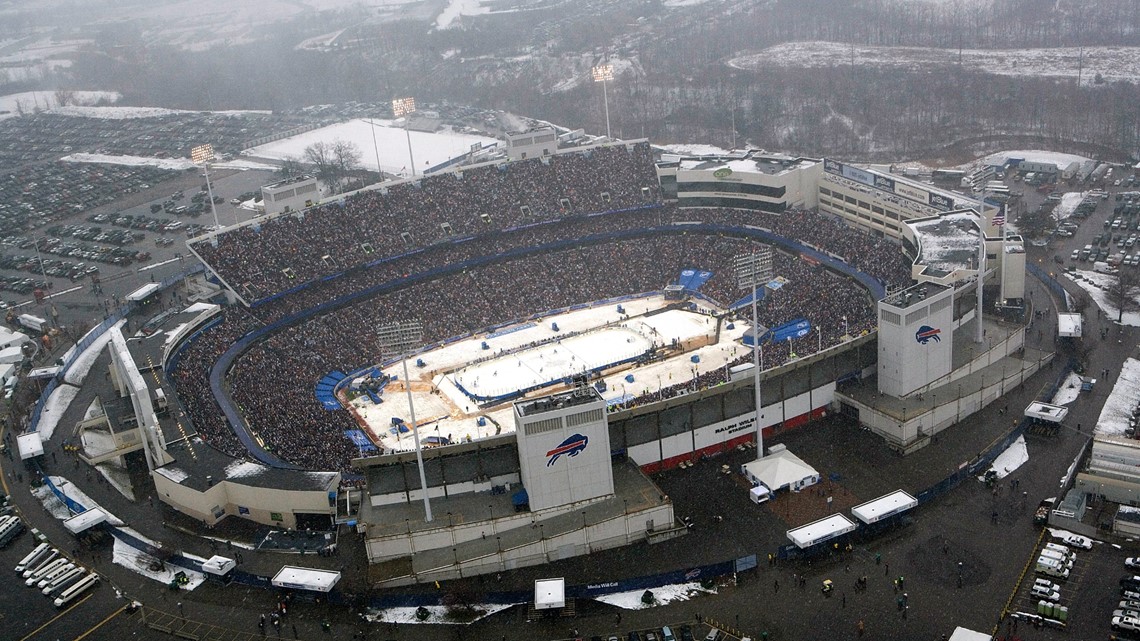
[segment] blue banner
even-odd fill
[[[694,268],[684,268],[677,280],[677,284],[688,290],[697,290],[707,282],[713,276],[713,272]]]
[[[367,437],[361,430],[355,429],[350,430],[345,430],[345,435],[353,444],[362,449],[375,449],[375,445]]]
[[[802,319],[791,323],[787,323],[778,327],[771,332],[772,342],[786,341],[790,338],[795,339],[808,335],[811,331],[811,325],[809,321]]]

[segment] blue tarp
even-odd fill
[[[677,284],[681,286],[687,290],[696,291],[708,281],[713,276],[713,272],[694,268],[684,268],[678,278]]]
[[[805,319],[801,318],[781,325],[771,330],[771,339],[774,343],[787,340],[790,338],[795,339],[805,336],[811,332],[811,323]]]
[[[344,432],[347,438],[360,449],[376,449],[375,443],[374,445],[361,430],[354,429],[352,430],[347,430]]]

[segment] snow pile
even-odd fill
[[[91,163],[136,166],[150,166],[162,169],[177,170],[184,170],[196,167],[189,159],[175,158],[161,158],[127,155],[116,155],[85,153],[75,153],[63,157],[59,159],[66,162]]]
[[[1124,361],[1119,375],[1113,388],[1105,402],[1095,428],[1095,432],[1099,435],[1122,436],[1129,425],[1133,410],[1140,401],[1140,361],[1133,358],[1129,358]]]
[[[152,107],[103,107],[81,106],[65,106],[52,109],[51,113],[55,115],[113,120],[152,118],[196,112],[189,111]]]
[[[368,611],[362,618],[372,623],[379,622],[401,624],[437,624],[460,623],[450,619],[447,606],[423,606],[430,614],[426,620],[420,621],[416,616],[417,607],[398,607]],[[472,623],[503,610],[513,607],[512,604],[476,604],[472,606],[476,613],[472,618],[462,620],[463,624]]]
[[[260,464],[248,461],[239,461],[228,464],[224,471],[227,479],[232,478],[243,478],[255,476],[263,473],[269,469],[268,467]]]
[[[1078,286],[1085,290],[1111,321],[1116,322],[1120,311],[1115,302],[1112,291],[1117,284],[1117,277],[1090,271],[1075,270],[1063,273]],[[1125,311],[1122,317],[1121,324],[1129,326],[1140,326],[1140,312],[1132,311]],[[1140,296],[1133,295],[1133,302],[1140,307]]]
[[[729,151],[713,145],[697,144],[670,144],[659,146],[667,153],[686,155],[727,155]]]
[[[279,168],[274,165],[241,159],[236,159],[228,161],[211,164],[212,169],[258,170],[267,171],[275,171]]]
[[[73,516],[69,509],[50,489],[46,484],[31,489],[31,494],[40,501],[47,513],[59,520],[64,520]]]
[[[159,582],[168,586],[178,572],[183,572],[189,580],[186,584],[180,586],[181,589],[192,590],[202,584],[206,578],[204,574],[169,564],[161,564],[153,557],[139,550],[116,538],[114,541],[113,562],[143,576]]]
[[[998,479],[1004,478],[1014,471],[1029,460],[1026,443],[1024,436],[1019,436],[1016,440],[997,457],[989,469],[995,472]],[[979,480],[984,480],[984,475],[979,477]]]
[[[1090,545],[1094,543],[1102,543],[1102,542],[1092,538],[1074,533],[1060,528],[1046,527],[1052,537],[1064,541],[1070,539],[1076,539],[1081,540]]]
[[[655,607],[677,601],[684,601],[704,593],[715,593],[715,590],[708,590],[702,587],[699,582],[682,583],[657,587],[650,590],[655,598],[653,604],[646,604],[641,599],[646,590],[637,590],[610,594],[596,597],[597,601],[625,609],[634,610]]]
[[[64,377],[65,382],[75,385],[82,385],[93,364],[110,341],[112,332],[120,331],[126,321],[120,320],[96,339],[75,360],[69,368]]]
[[[37,430],[42,440],[47,441],[51,439],[58,424],[72,401],[78,394],[79,388],[71,385],[61,384],[54,390],[46,401],[37,424]]]
[[[448,4],[440,13],[437,17],[435,23],[435,28],[439,30],[444,30],[459,26],[457,22],[463,16],[485,15],[491,12],[490,8],[481,6],[480,0],[449,0]]]
[[[1087,192],[1067,192],[1061,195],[1061,201],[1053,211],[1053,217],[1058,222],[1062,221],[1070,217],[1075,211],[1077,207],[1083,200],[1087,196]]]
[[[58,107],[58,103],[54,92],[25,92],[0,96],[0,119],[19,116],[21,111],[28,114]],[[71,98],[74,103],[81,105],[90,105],[100,102],[117,102],[121,97],[120,93],[112,91],[76,91],[71,93]]]
[[[1079,397],[1082,381],[1081,376],[1075,373],[1070,373],[1049,403],[1056,405],[1065,405],[1073,401]]]

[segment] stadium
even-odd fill
[[[935,402],[927,411],[894,416],[859,387],[887,362],[878,333],[883,303],[908,308],[913,275],[928,275],[936,238],[930,220],[974,206],[984,214],[972,231],[996,257],[1009,239],[990,238],[991,221],[974,201],[890,181],[829,161],[748,152],[727,157],[688,158],[655,152],[646,141],[620,141],[572,147],[532,158],[498,159],[377,185],[317,204],[256,219],[191,240],[188,247],[207,268],[193,284],[210,302],[162,313],[151,330],[168,336],[161,346],[111,340],[112,359],[143,435],[107,455],[143,449],[159,496],[172,507],[209,526],[231,515],[293,530],[327,529],[332,522],[351,525],[365,538],[372,585],[391,586],[493,572],[686,533],[649,474],[734,448],[762,446],[763,438],[840,412],[870,426],[900,453],[912,451],[964,415],[961,392],[951,421]],[[909,388],[892,390],[893,399],[916,395],[969,374],[947,356],[903,377]],[[940,306],[953,327],[930,347],[951,353],[954,333],[973,331],[972,288],[967,281]],[[840,187],[869,199],[877,217],[825,212],[822,195],[841,198]],[[1021,348],[1015,329],[994,327],[1012,338],[971,355],[966,367],[980,371]],[[752,325],[752,286],[741,286],[740,258],[770,255],[770,269],[754,290],[759,323]],[[945,257],[927,283],[977,277],[977,264],[947,266]],[[1001,300],[1018,300],[1016,279],[1002,278]],[[159,398],[176,398],[177,412],[161,412]],[[969,414],[989,402],[983,385]],[[135,297],[142,305],[159,287],[153,286]],[[410,328],[393,342],[391,328]]]

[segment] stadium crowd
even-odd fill
[[[247,288],[249,296],[258,299],[385,257],[400,254],[457,238],[476,236],[546,221],[660,204],[659,188],[648,143],[609,145],[548,157],[502,163],[427,176],[393,186],[356,193],[337,202],[267,219],[218,235],[216,248],[208,239],[191,244],[193,249],[231,285]]]
[[[604,146],[584,152],[463,170],[350,196],[340,203],[308,209],[302,215],[284,215],[220,235],[218,247],[202,241],[193,246],[226,281],[258,303],[252,308],[228,307],[223,319],[183,347],[173,376],[181,399],[202,438],[230,455],[245,454],[211,392],[208,375],[214,362],[242,336],[269,323],[287,319],[288,324],[240,354],[228,375],[229,393],[251,428],[280,458],[307,468],[346,470],[357,449],[343,434],[359,426],[347,410],[326,411],[313,395],[316,382],[334,369],[347,372],[382,361],[374,330],[385,323],[414,318],[423,324],[425,345],[572,305],[636,293],[660,291],[688,267],[714,272],[700,292],[723,307],[742,297],[733,273],[733,258],[754,248],[744,227],[759,228],[826,253],[889,286],[910,283],[910,265],[896,243],[861,233],[817,211],[792,209],[776,214],[715,208],[682,210],[661,200],[647,144]],[[761,324],[771,327],[802,316],[822,333],[824,349],[841,341],[844,327],[854,336],[874,329],[873,300],[854,280],[791,253],[775,253],[775,272],[788,283],[769,292],[761,305]],[[718,369],[632,400],[638,404],[725,382],[725,369]],[[765,367],[773,367],[819,347],[815,333],[795,343],[763,346]],[[692,226],[695,222],[718,226],[714,229]]]
[[[415,317],[423,323],[426,344],[570,305],[634,293],[659,291],[687,267],[706,268],[715,274],[701,290],[718,302],[730,303],[740,297],[732,270],[733,257],[751,251],[753,241],[729,236],[689,232],[576,245],[559,251],[524,254],[362,299],[288,327],[252,347],[236,361],[229,378],[231,395],[252,429],[282,458],[310,469],[346,469],[350,459],[359,453],[342,432],[358,427],[347,410],[326,411],[313,395],[315,382],[332,370],[351,371],[383,360],[375,344],[375,328],[387,322]],[[770,326],[803,316],[825,330],[826,346],[838,342],[844,316],[853,334],[874,325],[870,297],[856,282],[794,257],[779,253],[774,258],[776,274],[786,277],[787,285],[770,293],[762,305],[762,323]],[[240,447],[211,395],[208,380],[209,365],[236,339],[259,324],[255,314],[266,323],[294,310],[290,296],[250,312],[239,308],[228,311],[226,321],[187,347],[176,374],[180,395],[191,398],[185,404],[204,438],[228,453],[240,453]],[[773,366],[788,358],[786,346],[765,346],[766,365]],[[695,384],[705,386],[723,382],[723,369],[703,375]],[[666,397],[693,383],[679,383],[654,394]],[[813,350],[818,342],[813,334],[802,349]]]

